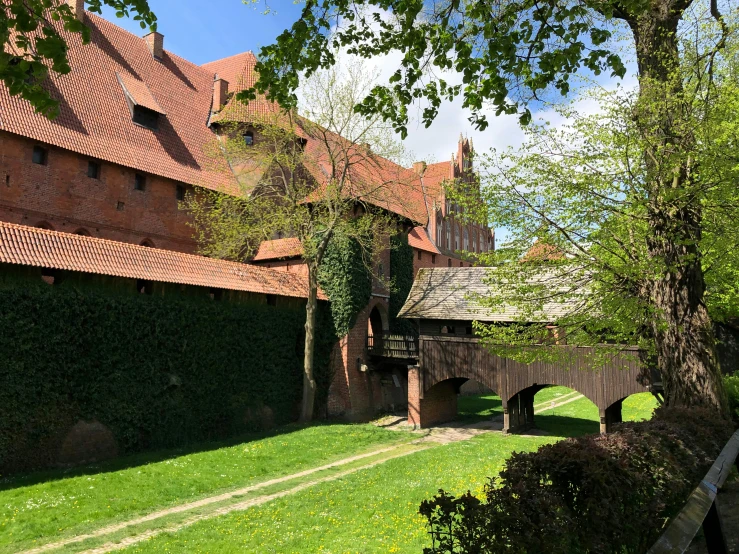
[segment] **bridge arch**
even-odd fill
[[[606,432],[612,424],[621,421],[621,407],[623,399],[634,393],[650,389],[640,378],[643,372],[637,356],[617,355],[596,369],[588,368],[586,360],[593,357],[593,348],[561,347],[571,349],[571,362],[537,362],[526,364],[497,356],[485,349],[476,338],[470,336],[448,335],[421,335],[419,342],[419,365],[409,369],[409,423],[417,426],[432,425],[449,419],[453,407],[456,415],[456,391],[448,384],[436,389],[436,385],[473,379],[493,390],[501,397],[504,414],[504,432],[516,432],[534,425],[534,395],[548,384],[567,387],[583,395],[599,408],[601,432]]]

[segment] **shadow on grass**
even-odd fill
[[[478,421],[487,420],[503,414],[502,403],[501,399],[497,395],[489,395],[458,396],[458,419],[466,421]]]
[[[330,421],[314,422],[308,425],[295,423],[288,424],[266,431],[246,433],[223,440],[195,443],[174,448],[163,449],[126,455],[111,460],[70,468],[42,470],[29,473],[16,474],[0,478],[0,491],[6,491],[21,487],[60,480],[74,477],[114,472],[164,461],[187,455],[211,451],[226,447],[230,447],[272,437],[288,434],[313,426],[331,425],[346,422]]]
[[[537,428],[547,432],[549,435],[559,437],[575,437],[588,434],[594,434],[600,432],[599,422],[595,420],[575,417],[571,417],[555,415],[537,414],[534,420]]]

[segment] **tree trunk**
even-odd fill
[[[693,185],[691,159],[696,143],[685,114],[682,81],[678,71],[680,60],[676,32],[684,7],[677,8],[674,0],[652,0],[647,12],[628,20],[635,38],[639,71],[640,94],[635,113],[636,120],[652,149],[644,154],[648,173],[648,208],[649,232],[647,242],[648,253],[655,262],[656,276],[649,276],[644,291],[645,300],[656,309],[652,324],[658,364],[665,390],[665,405],[670,406],[705,406],[713,408],[726,415],[728,410],[715,344],[713,329],[704,300],[705,286],[700,249],[702,214],[699,196],[691,194]]]
[[[301,411],[300,422],[310,422],[313,417],[316,387],[314,376],[314,361],[315,339],[316,316],[317,304],[317,268],[314,264],[308,263],[308,282],[309,290],[306,308],[304,357],[303,392]]]

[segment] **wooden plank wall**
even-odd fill
[[[466,337],[421,335],[420,340],[420,363],[423,376],[423,390],[427,391],[436,384],[450,378],[464,378],[473,379],[493,389],[505,402],[524,389],[536,385],[559,385],[571,388],[581,393],[603,410],[615,402],[635,393],[648,391],[649,380],[645,377],[646,371],[640,360],[640,352],[634,348],[625,348],[621,353],[611,353],[605,363],[601,360],[599,367],[594,367],[598,347],[556,346],[565,350],[566,361],[558,363],[544,363],[536,362],[528,365],[492,354],[480,344],[479,339]]]

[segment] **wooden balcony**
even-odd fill
[[[381,334],[368,334],[366,347],[369,355],[377,357],[400,359],[416,359],[418,356],[418,338],[413,336],[394,334],[384,332]]]

